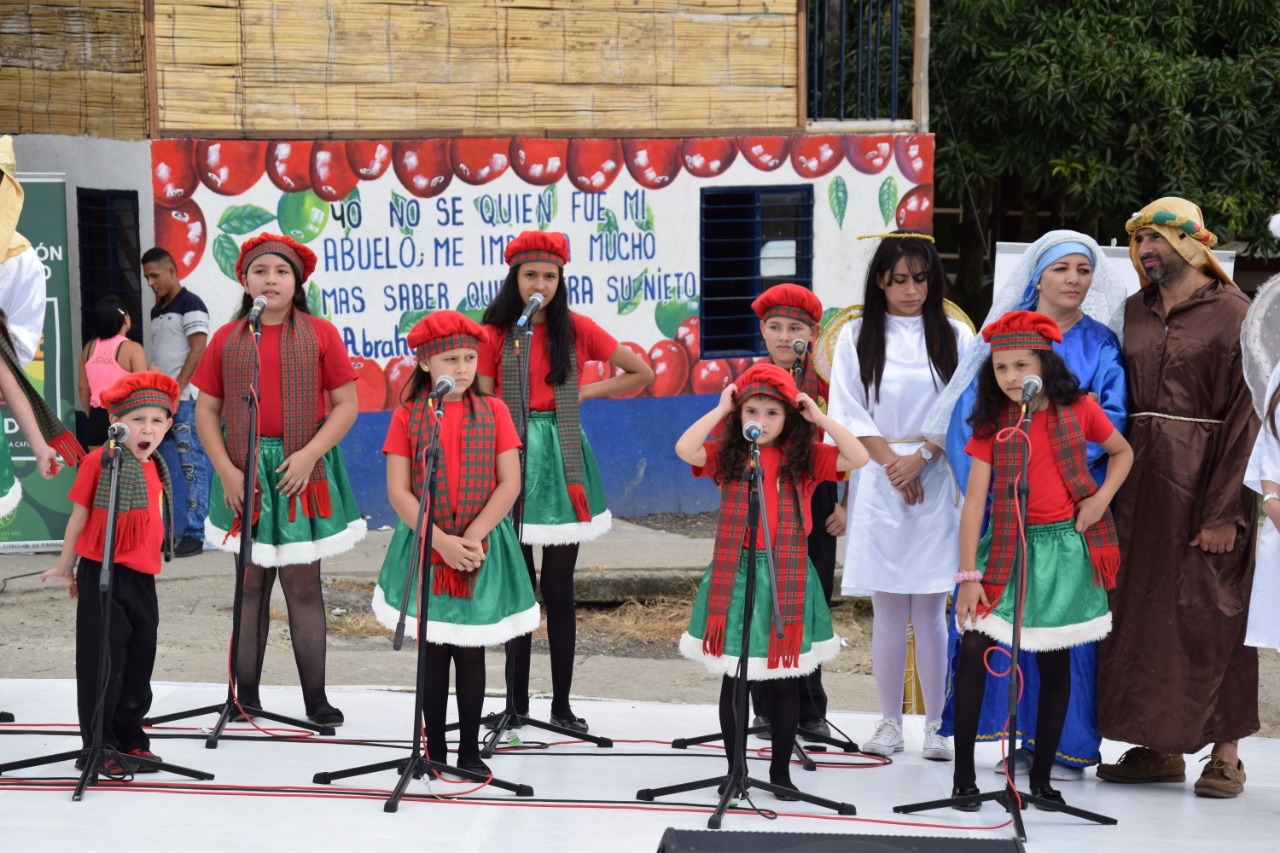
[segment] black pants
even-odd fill
[[[825,598],[829,606],[833,593],[837,538],[826,531],[825,524],[838,502],[838,485],[834,482],[823,482],[818,485],[811,502],[811,516],[813,528],[807,540],[808,556],[818,573]],[[795,680],[800,692],[800,724],[825,719],[828,707],[828,698],[823,687],[821,666],[808,675]],[[751,699],[755,714],[765,718],[771,717],[770,688],[768,682],[751,682]]]
[[[78,599],[76,633],[77,707],[82,740],[86,747],[92,744],[94,713],[98,705],[100,661],[106,665],[106,687],[101,704],[103,744],[124,751],[149,748],[149,739],[141,725],[152,703],[151,677],[155,661],[159,618],[154,576],[117,565],[113,568],[110,593],[98,592],[100,562],[81,558],[77,574]],[[102,661],[101,633],[105,601],[110,610],[110,623],[105,660]]]

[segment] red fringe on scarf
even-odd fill
[[[568,493],[578,521],[581,522],[589,522],[593,519],[584,487],[580,484],[568,484]]]
[[[321,479],[307,484],[300,494],[289,500],[288,518],[291,523],[296,520],[296,506],[301,505],[303,515],[308,518],[329,518],[332,511],[327,479]]]
[[[771,630],[767,656],[767,667],[774,670],[780,666],[785,669],[798,667],[802,644],[803,632],[803,623],[794,623],[785,625],[781,640]]]
[[[116,555],[141,548],[145,543],[146,530],[149,524],[150,513],[147,508],[142,507],[117,516],[115,531],[115,551]],[[91,508],[83,532],[87,548],[98,553],[102,552],[105,544],[106,524],[108,515],[105,509]]]
[[[702,653],[713,656],[722,656],[724,651],[726,628],[726,615],[710,615],[704,628],[704,636],[702,640]]]
[[[481,569],[471,572],[462,572],[451,567],[441,559],[437,562],[433,559],[433,590],[435,595],[448,595],[455,598],[469,599],[473,597],[476,575]]]
[[[60,434],[47,443],[68,463],[75,466],[87,453],[72,433],[68,431]]]
[[[1113,590],[1116,585],[1116,581],[1120,565],[1120,554],[1118,545],[1110,545],[1106,546],[1090,546],[1090,553],[1095,585],[1100,586],[1107,590]]]

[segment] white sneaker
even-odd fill
[[[887,718],[878,722],[873,737],[862,744],[861,753],[886,757],[905,748],[901,725]]]
[[[954,753],[948,739],[939,734],[941,721],[927,723],[924,730],[923,749],[923,757],[930,760],[939,761],[953,761]]]
[[[1055,761],[1051,767],[1050,779],[1054,781],[1081,781],[1084,775],[1084,768]],[[1021,777],[1029,776],[1033,760],[1033,753],[1029,748],[1021,747],[1014,752],[1016,774]],[[1005,776],[1004,761],[999,759],[993,769],[996,775]]]

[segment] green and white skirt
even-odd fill
[[[6,516],[19,505],[22,495],[22,488],[16,477],[9,452],[8,441],[0,435],[0,518]]]
[[[806,560],[807,573],[804,608],[804,630],[798,667],[768,668],[767,661],[772,615],[772,595],[768,575],[767,554],[757,551],[755,586],[748,661],[748,680],[770,680],[807,675],[840,653],[840,639],[834,635],[829,611],[818,575],[812,563]],[[711,568],[705,571],[692,609],[689,628],[680,639],[679,650],[685,658],[703,663],[712,674],[736,676],[741,645],[748,551],[744,549],[741,556],[726,622],[725,653],[716,657],[702,651],[702,640],[707,619],[707,599],[710,590]]]
[[[591,541],[605,534],[612,527],[612,517],[606,505],[605,495],[596,459],[585,433],[581,432],[585,490],[592,519],[586,522],[578,521],[568,493],[561,452],[555,412],[533,412],[528,423],[524,484],[523,523],[520,538],[525,545],[559,545]]]
[[[510,520],[505,518],[490,532],[488,553],[476,577],[472,598],[468,599],[430,593],[428,604],[427,641],[436,643],[475,647],[500,644],[516,637],[531,633],[540,623],[540,612],[524,560]],[[379,622],[393,631],[398,621],[406,577],[416,560],[413,551],[414,532],[402,521],[398,520],[373,594],[372,609]],[[416,581],[411,588],[406,620],[406,636],[414,636],[417,629],[418,589]]]
[[[1027,527],[1028,568],[1020,649],[1031,652],[1060,650],[1103,639],[1110,632],[1112,619],[1105,589],[1094,584],[1092,564],[1084,535],[1076,531],[1074,519]],[[1007,587],[993,612],[975,621],[976,630],[1006,645],[1011,644],[1014,600],[1011,587]],[[991,533],[990,529],[979,542],[977,560],[978,571],[985,571],[991,548]]]
[[[264,436],[260,441],[257,476],[262,505],[251,553],[252,563],[262,567],[275,567],[308,563],[347,551],[363,538],[367,531],[351,490],[343,455],[338,445],[324,455],[331,512],[328,518],[309,518],[302,513],[300,503],[295,504],[295,518],[289,519],[290,499],[279,493],[277,487],[280,477],[275,471],[285,459],[282,438]],[[208,517],[205,523],[205,537],[224,551],[239,553],[240,537],[228,535],[234,519],[233,511],[225,504],[221,478],[216,476],[212,478]]]

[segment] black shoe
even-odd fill
[[[471,773],[487,777],[492,775],[490,768],[478,757],[464,761],[459,760],[457,767],[461,770],[467,771]]]
[[[328,705],[322,705],[313,712],[307,714],[307,719],[318,725],[336,728],[342,726],[345,721],[345,717],[340,710]]]
[[[572,730],[581,733],[588,733],[589,727],[585,719],[573,716],[571,711],[569,718],[563,718],[552,712],[549,720],[552,725]]]
[[[509,723],[504,726],[504,731],[514,730],[515,726],[511,724],[516,716],[527,716],[528,710],[521,712],[508,708],[499,713],[488,715],[483,721],[485,728],[491,731],[498,730],[499,722],[506,715]]]
[[[818,737],[831,738],[831,731],[829,726],[825,719],[815,719],[799,723],[799,734],[801,739],[810,742],[816,742]]]
[[[765,727],[763,731],[756,733],[755,736],[765,740],[771,740],[770,722],[770,718],[758,715],[752,719],[751,728]]]
[[[238,709],[234,710],[228,721],[235,723],[248,721],[256,716],[254,712],[263,710],[259,700],[241,700]],[[240,713],[242,709],[244,713]]]
[[[1041,787],[1031,787],[1031,796],[1059,805],[1066,805],[1065,801],[1060,792],[1048,785]],[[1036,802],[1034,804],[1038,809],[1048,811],[1057,811],[1056,808]]]
[[[789,790],[798,792],[798,789],[789,779],[780,781],[771,781],[772,785]],[[799,797],[784,793],[780,791],[774,791],[773,793],[776,799],[783,801],[798,801]]]
[[[952,792],[952,797],[960,797],[980,794],[982,792],[975,786],[970,785],[968,786],[954,786]],[[983,803],[979,802],[970,802],[972,803],[954,804],[951,806],[953,809],[965,812],[975,812],[981,809]]]
[[[187,557],[197,555],[203,553],[203,540],[199,538],[184,535],[174,548],[174,555],[179,558]]]

